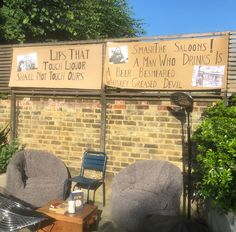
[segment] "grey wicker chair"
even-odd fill
[[[125,168],[114,177],[112,183],[111,204],[110,202],[111,210],[111,219],[118,227],[123,229],[123,231],[133,231],[137,232],[142,225],[144,218],[148,215],[158,215],[175,216],[180,214],[180,199],[182,191],[182,175],[180,169],[170,162],[158,160],[145,160],[136,162]]]
[[[36,207],[40,207],[44,204],[51,200],[56,199],[63,199],[64,182],[68,177],[68,172],[66,167],[61,160],[54,155],[48,152],[36,150],[29,149],[27,150],[23,150],[14,155],[7,168],[6,177],[6,188],[9,193],[15,197],[31,205]]]

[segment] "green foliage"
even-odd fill
[[[201,124],[194,134],[193,139],[197,146],[197,164],[195,172],[199,177],[196,187],[197,193],[202,199],[206,199],[210,198],[215,207],[227,212],[236,210],[236,106],[227,107],[222,100],[215,105],[208,108],[205,112],[205,117]]]
[[[8,126],[1,128],[0,131],[0,144],[1,146],[5,146],[7,143],[7,136],[10,130],[8,127]]]
[[[9,162],[12,157],[16,152],[17,151],[21,149],[20,146],[20,144],[16,141],[10,142],[9,144],[8,139],[8,134],[10,130],[8,126],[6,126],[0,129],[0,173],[2,173],[6,171],[7,166]]]
[[[6,171],[7,166],[9,163],[13,155],[19,150],[20,150],[20,143],[19,145],[18,141],[13,141],[13,142],[5,144],[6,145],[1,144],[0,147],[0,173],[2,173]]]
[[[8,142],[8,135],[10,131],[10,129],[8,125],[7,125],[4,127],[0,128],[0,173],[1,173],[5,172],[8,164],[13,155],[19,150],[22,149],[18,141],[16,141]],[[5,95],[0,93],[0,99],[5,99],[6,97]]]
[[[132,13],[131,9],[127,6],[127,0],[78,0],[53,0],[49,1],[39,0],[4,0],[2,8],[0,8],[0,34],[5,42],[21,43],[24,42],[39,42],[65,40],[75,40],[98,39],[124,37],[135,37],[144,33],[141,20],[137,20],[131,17]]]

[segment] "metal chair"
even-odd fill
[[[95,193],[97,189],[101,186],[102,186],[103,196],[103,206],[105,206],[105,176],[107,157],[105,153],[104,152],[90,151],[85,151],[84,153],[80,171],[80,175],[67,179],[65,183],[64,194],[64,199],[65,197],[65,192],[67,188],[68,184],[68,182],[74,182],[76,183],[73,188],[74,191],[76,187],[80,189],[87,189],[87,202],[89,202],[89,191],[91,190],[95,191],[93,193],[93,202],[95,202]],[[102,178],[88,177],[85,175],[85,171],[87,174],[87,171],[95,171],[100,173]]]

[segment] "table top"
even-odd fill
[[[63,203],[63,201],[61,200],[55,200],[49,202],[42,207],[38,209],[37,210],[37,211],[45,214],[57,220],[75,223],[81,224],[89,217],[93,214],[97,213],[97,206],[88,204],[84,204],[83,209],[78,212],[77,212],[74,214],[67,213],[63,214],[59,214],[50,210],[49,209],[49,208],[52,203],[59,202]]]

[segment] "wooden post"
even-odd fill
[[[16,137],[16,96],[14,92],[12,90],[11,95],[11,102],[10,117],[10,139],[11,141],[15,139]]]
[[[101,118],[100,135],[100,150],[104,152],[105,152],[106,135],[106,100],[105,95],[104,97],[102,93],[101,100]]]
[[[102,77],[101,92],[100,103],[101,101],[101,116],[100,133],[100,151],[105,152],[106,134],[106,109],[107,103],[105,94],[105,90],[103,80],[104,75],[102,70]],[[103,60],[102,65],[103,66],[102,69],[103,71],[104,70],[105,54],[106,48],[105,46],[107,45],[103,45],[103,49],[102,56]]]

